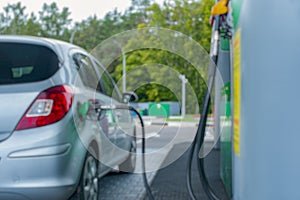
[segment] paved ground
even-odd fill
[[[190,199],[186,185],[186,172],[187,168],[188,156],[189,151],[186,151],[186,153],[166,168],[158,170],[152,182],[151,187],[152,192],[154,196],[155,200],[186,200]],[[220,200],[224,200],[228,199],[225,189],[220,179],[220,175],[218,169],[220,165],[220,154],[219,150],[213,149],[210,153],[205,159],[205,168],[206,174],[208,178],[209,183]],[[198,172],[195,161],[192,170],[191,175],[192,185],[197,199],[204,200],[209,200],[203,188],[198,175]],[[181,151],[186,148],[186,143],[175,144],[170,153],[166,158],[164,162],[165,162],[177,151]],[[149,199],[146,196],[145,200]]]
[[[143,183],[141,174],[128,174],[110,173],[110,174],[103,178],[100,182],[100,200],[136,200],[143,199],[145,194],[145,190],[143,186]],[[153,180],[154,174],[155,173],[152,173],[147,176],[150,181]]]
[[[177,144],[184,143],[188,144],[192,141],[194,136],[196,132],[196,126],[172,127],[158,125],[154,126],[152,125],[150,126],[146,126],[146,139],[146,154],[147,152],[146,161],[146,167],[148,179],[150,183],[152,182],[158,169],[165,167],[174,162],[186,151],[189,146],[188,145],[180,151],[172,154],[170,159],[170,150]],[[111,173],[104,177],[100,181],[100,200],[137,200],[144,199],[145,195],[145,190],[143,186],[141,171],[141,155],[139,155],[137,159],[137,166],[135,174],[116,173]],[[141,141],[142,140],[138,139],[138,152],[141,152]],[[137,136],[141,136],[141,132],[139,130]],[[168,155],[168,162],[165,160]],[[211,140],[210,136],[206,139]]]

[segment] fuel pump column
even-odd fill
[[[300,1],[248,0],[232,0],[234,20],[234,34],[232,43],[233,57],[232,71],[233,113],[233,196],[233,200],[300,199],[300,191],[299,187],[300,173],[299,145],[300,141],[299,115],[300,111],[300,77]]]

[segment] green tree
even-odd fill
[[[165,3],[161,6],[155,3],[145,8],[144,13],[147,13],[147,20],[138,24],[138,28],[142,28],[148,26],[162,27],[183,33],[189,36],[196,41],[208,52],[210,47],[211,27],[209,24],[210,10],[214,2],[213,0],[203,0],[199,3],[198,1],[173,0],[163,2]],[[151,63],[159,63],[165,65],[170,66],[181,74],[185,74],[197,95],[199,103],[201,106],[205,88],[205,83],[203,79],[206,77],[201,77],[197,71],[191,64],[181,57],[165,51],[152,49],[145,50],[138,50],[127,54],[127,70],[129,71],[144,64]],[[137,90],[138,95],[143,97],[141,101],[153,101],[176,100],[176,97],[164,88],[158,85],[146,85]],[[120,59],[119,63],[113,75],[117,81],[121,78],[122,66]],[[148,37],[136,40],[137,41],[132,40],[131,43],[149,42],[149,44],[154,42],[155,38]],[[186,42],[184,49],[188,51],[190,43]],[[191,56],[197,56],[197,52],[190,52]],[[153,71],[147,76],[156,75]],[[188,111],[192,112],[191,108],[187,108]],[[172,44],[172,40],[167,43]],[[166,73],[161,71],[157,73]],[[168,37],[164,39],[168,41]],[[205,65],[208,63],[202,63]],[[132,82],[133,80],[127,80]],[[129,90],[134,88],[128,88]]]
[[[112,36],[121,32],[137,28],[138,24],[142,24],[147,22],[147,16],[145,12],[146,7],[150,5],[151,0],[143,0],[141,1],[133,0],[131,5],[123,14],[116,9],[107,13],[103,19],[99,19],[95,16],[90,17],[86,20],[84,20],[76,24],[72,32],[75,32],[74,37],[74,43],[87,49],[90,50],[94,48],[104,40]]]
[[[19,2],[15,4],[9,4],[3,8],[4,12],[5,13],[1,13],[0,18],[1,16],[1,24],[3,24],[1,27],[1,32],[5,34],[22,34],[23,32],[24,27],[26,26],[27,18],[28,17],[24,12],[26,7],[21,5],[21,3]]]
[[[60,10],[55,2],[54,2],[50,4],[48,4],[44,3],[43,6],[42,11],[39,12],[39,21],[41,25],[42,29],[42,31],[41,35],[45,37],[57,38],[60,39],[64,40],[68,40],[70,35],[69,28],[70,25],[72,21],[72,19],[70,19],[70,14],[71,14],[68,8],[64,7],[61,12]]]
[[[26,24],[23,29],[22,32],[23,35],[40,36],[41,36],[41,32],[42,32],[41,26],[34,13],[31,13],[30,17],[26,22]]]
[[[103,19],[102,19],[97,18],[97,16],[92,16],[87,19],[80,22],[77,22],[75,26],[72,31],[74,35],[74,44],[76,44],[88,50],[91,50],[99,44],[104,40],[118,33],[127,30],[123,28],[126,20],[120,18],[125,18],[116,8],[115,10],[107,13]]]
[[[75,44],[89,50],[93,49],[103,38],[101,38],[101,34],[99,34],[101,28],[100,23],[101,23],[99,19],[96,16],[90,17],[86,20],[84,20],[78,24],[78,21],[72,31],[72,33],[74,40],[74,44]]]
[[[193,0],[192,1],[182,0],[168,0],[164,2],[163,7],[155,3],[148,7],[149,15],[150,21],[148,25],[151,26],[155,26],[167,28],[173,30],[175,30],[190,36],[192,38],[197,41],[208,51],[210,46],[211,27],[209,23],[210,15],[210,10],[214,3],[214,0],[201,0],[201,2]]]

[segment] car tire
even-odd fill
[[[98,175],[99,161],[92,155],[96,155],[94,149],[90,148],[86,155],[84,163],[80,180],[79,184],[75,193],[72,197],[71,200],[98,200],[99,196],[99,179]]]
[[[130,151],[129,155],[125,161],[119,165],[119,171],[127,173],[133,173],[135,169],[136,163],[136,134],[136,130],[134,127],[134,135],[131,144]]]

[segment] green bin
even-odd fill
[[[150,102],[148,111],[149,116],[167,117],[171,116],[170,115],[170,106],[169,104],[159,103],[151,103]]]

